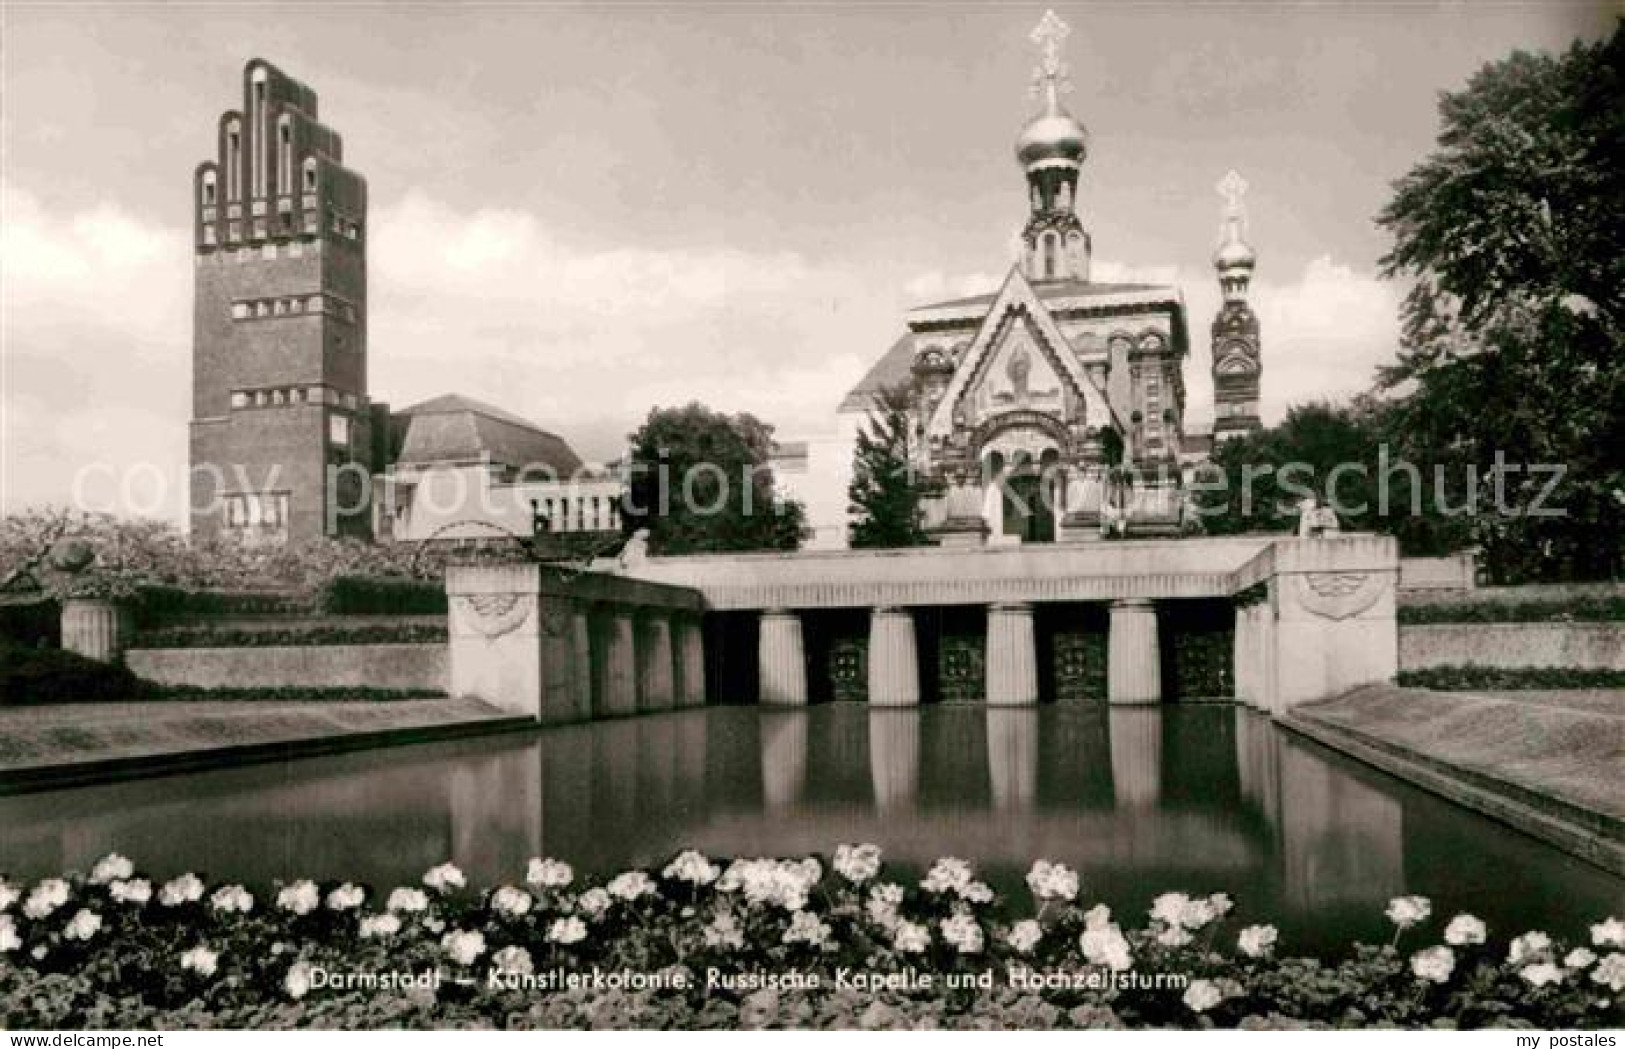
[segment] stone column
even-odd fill
[[[872,610],[870,624],[868,679],[868,702],[874,706],[917,706],[921,700],[916,638],[912,614],[905,608],[882,606]]]
[[[1038,676],[1032,605],[1025,603],[1002,603],[989,606],[986,639],[986,702],[990,705],[1030,705],[1038,702]]]
[[[62,647],[66,650],[91,659],[106,662],[116,662],[120,660],[128,631],[128,614],[114,602],[100,599],[72,598],[64,602],[60,618]]]
[[[595,691],[601,706],[595,712],[599,717],[636,714],[638,692],[634,619],[629,609],[614,608],[604,614],[598,628],[600,652],[596,676],[601,686]]]
[[[537,715],[540,720],[550,723],[564,723],[583,719],[580,697],[584,689],[590,693],[590,680],[580,678],[577,673],[575,619],[575,602],[566,599],[546,598],[540,603],[538,636],[541,684],[540,706]]]
[[[675,620],[675,636],[674,640],[678,682],[677,687],[677,705],[681,707],[704,706],[706,699],[705,666],[703,632],[700,618],[695,615],[682,615]]]
[[[1110,609],[1108,657],[1108,701],[1113,704],[1153,704],[1161,701],[1161,689],[1157,617],[1153,603],[1144,599],[1126,599],[1113,602]]]
[[[670,623],[667,612],[654,610],[645,614],[639,633],[638,644],[639,709],[643,711],[660,711],[672,709],[675,700],[673,652]]]
[[[1110,758],[1115,796],[1118,808],[1144,809],[1155,807],[1159,801],[1162,765],[1161,711],[1147,709],[1123,709],[1109,711]]]
[[[759,702],[766,705],[789,705],[804,706],[808,699],[806,662],[801,619],[798,613],[784,609],[768,609],[761,614],[758,653]]]

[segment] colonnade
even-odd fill
[[[1039,698],[1039,665],[1033,603],[1001,602],[988,605],[985,654],[986,702],[991,705],[1021,706],[1036,704]],[[1159,703],[1162,693],[1157,617],[1152,601],[1126,598],[1110,603],[1108,671],[1108,702],[1123,704]],[[913,613],[904,606],[878,606],[870,610],[867,670],[867,698],[871,706],[904,707],[917,705],[922,697],[918,638]],[[759,702],[772,705],[797,706],[808,703],[808,664],[802,613],[788,608],[769,608],[760,613],[758,641]]]

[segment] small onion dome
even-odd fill
[[[1016,156],[1023,167],[1028,169],[1060,162],[1075,166],[1080,165],[1087,156],[1088,134],[1086,128],[1060,105],[1054,90],[1046,91],[1047,98],[1044,111],[1028,122],[1021,131],[1016,142]]]
[[[1241,237],[1237,224],[1233,221],[1227,224],[1225,239],[1216,251],[1213,258],[1214,266],[1221,271],[1241,268],[1252,269],[1256,262],[1255,252]]]

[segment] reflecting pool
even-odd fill
[[[917,872],[939,855],[964,856],[1000,889],[1017,889],[1032,858],[1059,860],[1080,870],[1087,897],[1104,900],[1122,915],[1141,914],[1160,891],[1229,892],[1238,900],[1239,920],[1277,923],[1288,950],[1328,953],[1353,937],[1386,941],[1385,902],[1401,892],[1429,895],[1441,922],[1459,910],[1478,914],[1502,937],[1536,927],[1572,935],[1625,903],[1625,883],[1548,846],[1277,729],[1267,718],[1230,706],[987,708],[957,705],[883,712],[845,704],[782,712],[749,707],[718,707],[441,744],[429,744],[0,798],[0,871],[29,878],[80,868],[117,849],[160,878],[188,870],[263,887],[280,878],[355,879],[386,890],[449,858],[480,884],[519,880],[529,856],[551,854],[592,873],[660,863],[684,846],[722,855],[827,854],[844,841],[876,841],[890,861]]]

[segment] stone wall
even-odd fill
[[[1462,623],[1452,624],[1405,625],[1399,629],[1399,657],[1401,670],[1418,670],[1450,666],[1470,666],[1504,669],[1555,667],[1574,669],[1625,670],[1625,623]]]
[[[211,689],[367,689],[446,692],[448,685],[447,645],[441,644],[380,644],[372,645],[288,646],[212,648],[130,649],[124,655],[126,666],[140,677],[164,685]]]

